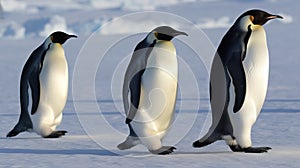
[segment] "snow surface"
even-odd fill
[[[0,11],[0,73],[2,78],[0,82],[0,167],[232,167],[300,167],[300,121],[300,87],[299,68],[300,58],[297,50],[300,44],[299,35],[299,21],[300,13],[298,9],[299,2],[288,0],[283,1],[273,0],[258,0],[254,1],[234,0],[227,1],[213,0],[168,0],[163,3],[158,0],[147,1],[131,0],[120,1],[84,0],[54,0],[50,1],[18,0],[2,0]],[[277,14],[283,15],[286,19],[272,21],[265,26],[267,32],[270,55],[270,77],[267,98],[261,114],[252,131],[253,146],[269,146],[273,148],[269,153],[257,154],[232,153],[222,140],[207,147],[199,149],[192,148],[191,143],[205,133],[210,121],[208,89],[208,70],[215,49],[227,29],[242,12],[254,8],[259,8]],[[165,145],[175,145],[178,149],[169,156],[157,156],[150,154],[144,146],[140,146],[124,151],[119,151],[115,146],[123,141],[129,131],[124,122],[124,115],[121,98],[121,88],[124,72],[134,47],[145,35],[149,31],[155,27],[164,24],[170,25],[175,28],[188,33],[189,37],[179,37],[173,40],[177,50],[179,61],[179,93],[176,106],[176,117],[174,123],[164,141]],[[65,109],[62,123],[58,128],[68,130],[69,134],[59,139],[44,139],[33,133],[23,133],[14,138],[5,138],[6,134],[13,128],[19,118],[19,78],[24,64],[30,54],[51,32],[57,30],[77,34],[80,38],[70,40],[64,44],[70,71],[70,83],[68,101]],[[150,12],[144,10],[155,10]]]

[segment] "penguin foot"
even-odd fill
[[[234,152],[244,152],[244,150],[238,145],[229,145],[230,149]]]
[[[164,146],[159,149],[151,151],[150,152],[154,154],[162,155],[166,155],[172,153],[176,148],[172,146]]]
[[[234,152],[238,152],[253,153],[262,153],[269,152],[267,151],[273,148],[268,147],[254,147],[242,148],[238,145],[229,145],[230,149]]]
[[[244,151],[246,153],[262,153],[269,152],[267,151],[273,148],[268,147],[247,147],[249,148],[245,148]]]
[[[49,135],[43,138],[58,138],[66,134],[68,132],[64,130],[60,130],[58,131],[54,131]]]

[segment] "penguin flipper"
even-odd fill
[[[243,54],[236,52],[231,58],[228,63],[227,66],[228,72],[229,70],[229,75],[232,79],[232,82],[234,86],[235,96],[235,100],[234,107],[233,109],[234,113],[238,112],[241,108],[244,102],[246,93],[246,77],[244,69],[242,62],[242,56]]]
[[[49,44],[48,47],[40,56],[39,54],[38,56],[36,52],[33,52],[31,57],[34,57],[36,54],[37,56],[36,57],[39,57],[38,63],[33,70],[33,71],[29,80],[29,84],[31,89],[32,95],[32,105],[31,114],[34,115],[38,107],[40,98],[40,81],[39,77],[41,70],[43,67],[43,62],[47,51],[49,50],[50,46]],[[40,47],[36,50],[41,50]]]
[[[32,101],[32,105],[31,114],[33,115],[36,111],[39,103],[40,95],[40,80],[39,78],[40,72],[43,66],[43,62],[46,54],[50,46],[50,45],[45,49],[43,45],[43,44],[33,51],[26,63],[23,69],[21,79],[21,108],[27,112],[28,104],[28,98],[31,98]],[[30,89],[31,93],[31,97],[28,94],[28,89]],[[26,96],[27,102],[22,102],[22,101]],[[30,88],[28,86],[29,84]],[[27,85],[26,87],[24,86]]]
[[[152,43],[148,43],[146,37],[145,39],[138,43],[138,44],[135,48],[130,62],[125,75],[125,78],[123,86],[123,100],[125,112],[127,116],[125,123],[128,124],[131,122],[135,115],[137,111],[139,104],[140,95],[141,83],[141,78],[145,70],[147,63],[148,57],[150,54],[156,42],[155,39]],[[130,103],[128,103],[128,93],[130,89]]]
[[[130,102],[131,102],[128,114],[127,113],[126,124],[129,124],[132,120],[136,114],[139,104],[140,100],[141,84],[141,78],[145,70],[143,70],[145,69],[141,70],[135,74],[130,82],[130,87],[129,85],[130,93]]]
[[[31,78],[30,77],[29,83],[31,91],[32,100],[32,104],[31,115],[35,114],[35,113],[37,110],[39,104],[40,96],[40,86],[39,73],[37,72],[35,72]]]

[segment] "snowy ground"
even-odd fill
[[[0,167],[151,167],[290,167],[299,167],[300,145],[300,96],[299,59],[297,49],[300,43],[299,36],[299,19],[298,4],[294,1],[260,0],[250,2],[241,0],[220,1],[216,0],[209,1],[205,0],[169,0],[162,4],[158,0],[146,1],[122,1],[62,0],[58,1],[8,0],[2,0],[2,8],[0,23],[0,73],[1,77],[0,84]],[[271,60],[269,87],[267,98],[261,114],[253,129],[252,136],[254,146],[267,145],[273,148],[269,153],[258,154],[232,153],[226,145],[221,141],[202,149],[195,149],[191,147],[192,142],[200,137],[205,131],[209,125],[209,108],[207,88],[208,75],[205,69],[211,58],[214,47],[218,45],[220,39],[238,15],[250,8],[261,8],[273,13],[283,15],[286,19],[282,21],[273,21],[265,26],[267,33]],[[189,33],[190,37],[181,37],[174,40],[180,62],[179,86],[180,90],[176,107],[176,118],[170,132],[165,139],[164,144],[174,145],[178,148],[173,154],[166,156],[156,156],[150,154],[144,146],[138,146],[128,151],[119,151],[116,147],[126,136],[128,129],[124,123],[124,119],[120,93],[124,70],[127,65],[130,54],[138,41],[144,37],[146,32],[161,24],[168,24],[178,29]],[[15,125],[19,116],[19,79],[22,68],[30,53],[43,41],[45,37],[55,29],[77,34],[80,38],[70,40],[64,45],[69,65],[70,75],[70,85],[68,101],[64,113],[63,121],[59,128],[70,131],[65,137],[58,139],[43,139],[33,133],[24,133],[14,138],[5,138],[6,133]],[[192,24],[203,30],[194,31]],[[142,12],[146,10],[153,10],[165,12]]]

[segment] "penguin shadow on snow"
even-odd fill
[[[298,108],[296,108],[300,106],[300,99],[267,99],[265,102],[265,107],[262,108],[262,112],[267,113],[282,113],[280,112],[289,113],[295,113],[300,112],[300,109]],[[282,104],[281,105],[279,109],[278,104]]]
[[[0,150],[0,154],[55,154],[74,155],[92,155],[111,156],[119,156],[119,155],[109,151],[101,149],[56,149],[58,150],[52,149],[19,149],[5,148],[1,148]]]
[[[227,154],[234,154],[233,152],[228,150],[229,151],[187,151],[181,150],[183,151],[177,150],[172,153],[164,156],[170,156],[170,157],[174,156],[191,155],[210,155]],[[165,155],[158,155],[152,154],[148,152],[146,150],[144,151],[132,151],[122,152],[122,154],[120,155],[131,157],[147,157],[151,156],[156,157],[162,157]]]
[[[4,137],[0,137],[0,140],[8,140],[6,139],[13,140],[24,140],[29,139],[27,140],[33,139],[31,140],[36,139],[44,139],[41,137],[35,136],[33,137],[18,137],[10,138]]]
[[[225,154],[235,154],[231,151],[186,151],[188,152],[182,151],[179,151],[175,152],[171,155],[210,155]]]

